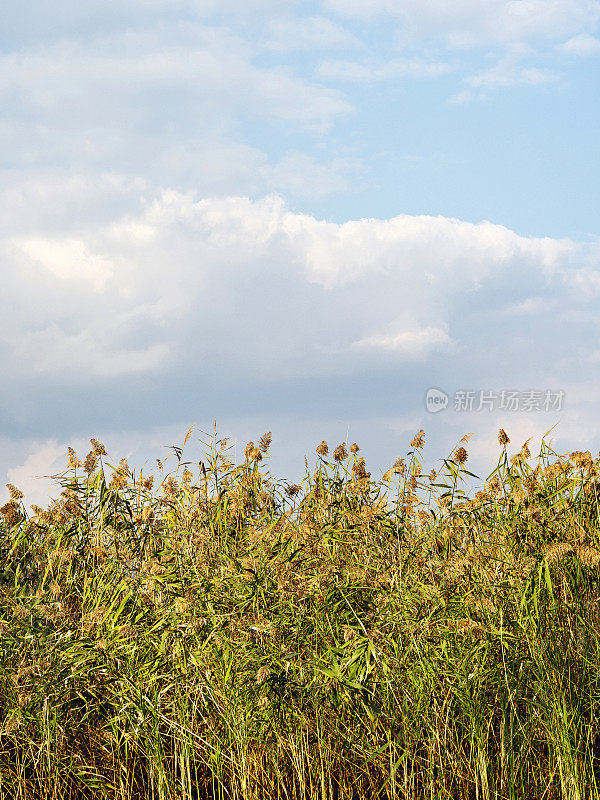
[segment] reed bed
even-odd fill
[[[377,481],[370,474],[357,444],[321,445],[299,485],[275,479],[267,469],[271,434],[247,446],[242,463],[234,463],[226,440],[207,441],[201,462],[187,462],[187,440],[149,475],[112,462],[96,439],[82,463],[70,448],[66,472],[56,477],[58,499],[45,509],[26,507],[19,488],[9,486],[11,500],[0,509],[0,797],[38,800],[70,798],[146,799],[341,800],[592,798],[599,797],[600,719],[600,460],[587,453],[557,454],[545,442],[534,459],[526,442],[511,458],[508,434],[500,430],[498,462],[478,490],[466,491],[475,479],[468,469],[468,436],[432,472],[424,469],[424,432],[418,432],[406,453]]]

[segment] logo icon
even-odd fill
[[[431,413],[437,413],[447,408],[449,401],[449,396],[443,391],[437,388],[431,387],[426,391],[425,400],[426,410]]]

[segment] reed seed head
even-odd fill
[[[29,609],[24,605],[20,604],[13,607],[13,616],[17,618],[22,620],[29,616]]]
[[[583,452],[579,451],[576,451],[570,454],[570,459],[577,469],[590,469],[593,465],[593,460],[590,451]]]
[[[90,441],[95,455],[98,456],[107,455],[106,450],[103,444],[96,439],[92,438]]]
[[[425,433],[422,428],[415,436],[411,442],[410,447],[420,449],[424,446],[425,440]]]
[[[93,472],[96,467],[97,461],[97,456],[94,450],[91,450],[86,457],[83,466],[84,471],[89,475]]]
[[[319,446],[316,449],[316,453],[321,456],[324,457],[328,455],[329,449],[326,441],[324,439]]]
[[[266,453],[268,451],[272,441],[272,435],[271,430],[262,435],[259,441],[259,448],[262,453]]]
[[[596,567],[600,562],[600,550],[593,547],[583,546],[578,548],[577,555],[583,564],[588,567]]]
[[[118,490],[124,488],[127,484],[127,473],[122,471],[119,469],[114,471],[110,483],[110,487]]]
[[[496,474],[488,481],[487,486],[487,490],[490,494],[490,495],[494,496],[500,493],[502,488],[502,484],[498,476]]]
[[[343,633],[344,643],[348,643],[352,641],[356,638],[356,631],[352,628],[346,625],[343,629]]]
[[[256,680],[257,684],[262,684],[267,681],[271,674],[270,666],[264,664],[257,672],[256,676]]]
[[[403,458],[398,458],[393,466],[393,470],[395,474],[402,475],[405,473],[405,462]]]
[[[366,471],[365,459],[361,457],[362,458],[357,459],[352,468],[352,471],[356,479],[365,479],[370,477],[370,473]]]
[[[70,445],[67,449],[68,451],[68,460],[67,465],[68,469],[76,469],[82,466],[81,462],[78,458],[74,450]]]
[[[10,526],[16,525],[21,519],[20,509],[16,500],[11,500],[0,508],[0,515],[3,517],[5,522]]]
[[[19,712],[14,712],[4,721],[3,732],[9,736],[14,731],[20,727],[22,719]]]
[[[532,439],[530,437],[523,445],[521,449],[519,454],[523,460],[527,460],[531,457],[531,453],[529,447],[529,443]]]
[[[518,506],[522,505],[524,503],[526,496],[524,489],[520,486],[515,486],[511,494],[511,497],[514,503]]]
[[[566,556],[574,552],[574,546],[569,542],[558,542],[550,545],[546,551],[546,560],[550,563],[556,563],[562,560]]]
[[[18,501],[22,500],[24,496],[23,492],[22,492],[11,483],[5,485],[9,491],[10,496],[11,500]]]
[[[333,458],[336,462],[340,462],[348,458],[348,452],[346,448],[346,444],[342,443],[336,447]]]
[[[501,446],[505,446],[510,443],[510,439],[503,428],[499,430],[498,439],[499,443]]]
[[[465,448],[461,446],[455,452],[454,456],[454,460],[457,464],[461,465],[465,463],[468,458],[468,454]]]
[[[162,491],[165,497],[175,497],[179,490],[179,486],[176,480],[173,476],[169,476],[163,481],[162,486]]]
[[[190,602],[186,598],[182,597],[178,597],[175,601],[175,609],[178,614],[184,614],[189,610],[190,606]]]

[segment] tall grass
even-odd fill
[[[192,470],[181,447],[157,467],[157,479],[131,470],[125,460],[113,466],[97,440],[82,464],[70,449],[68,470],[56,479],[60,497],[47,509],[26,510],[20,490],[10,485],[11,499],[0,511],[0,798],[178,798],[310,799],[583,798],[598,797],[600,742],[600,533],[599,526],[600,460],[581,452],[560,456],[544,444],[535,461],[526,445],[510,460],[507,435],[500,431],[500,460],[476,495],[466,493],[467,436],[445,460],[439,474],[424,472],[424,432],[417,434],[405,459],[398,460],[379,482],[371,478],[357,446],[340,445],[331,456],[325,441],[300,486],[273,479],[266,466],[271,434],[248,446],[242,463],[234,464],[225,441],[213,441]]]

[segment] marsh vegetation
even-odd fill
[[[83,462],[69,449],[67,470],[57,479],[57,500],[46,509],[26,507],[20,490],[10,485],[11,500],[0,510],[0,798],[54,798],[207,798],[341,800],[444,798],[590,798],[598,796],[600,697],[600,460],[587,453],[557,454],[545,443],[534,459],[527,444],[514,451],[504,430],[499,435],[499,459],[477,491],[465,491],[474,479],[468,469],[468,436],[432,472],[425,467],[423,431],[379,481],[370,476],[358,445],[340,444],[332,453],[323,441],[299,485],[278,480],[268,472],[269,433],[247,447],[242,463],[233,463],[226,441],[208,441],[201,461],[188,464],[187,449],[176,447],[151,475],[111,461],[97,440]]]

